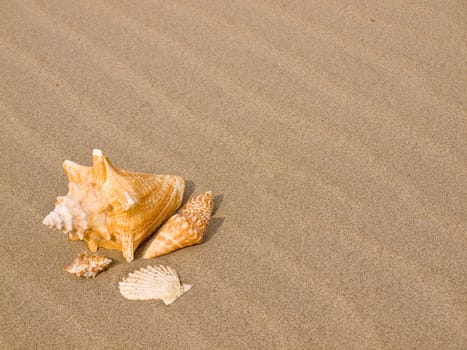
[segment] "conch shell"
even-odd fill
[[[185,184],[181,176],[132,173],[116,168],[100,150],[93,150],[93,167],[82,166],[67,160],[62,164],[69,179],[69,193],[65,196],[57,197],[55,210],[48,214],[43,223],[52,228],[56,228],[68,233],[71,240],[84,240],[87,244],[89,249],[94,253],[100,247],[122,251],[123,255],[128,262],[132,261],[134,257],[134,252],[141,243],[147,238],[169,217],[178,209],[182,201]]]
[[[142,258],[152,258],[167,254],[176,250],[189,246],[201,243],[210,221],[214,205],[213,195],[211,191],[208,191],[190,199],[183,208],[180,214],[173,215],[159,230],[157,234],[150,243]]]
[[[169,305],[186,292],[192,288],[192,285],[186,284],[182,284],[177,273],[174,269],[167,266],[158,265],[160,266],[148,266],[139,270],[137,270],[130,274],[119,283],[119,289],[121,294],[126,298],[132,300],[145,300],[158,299],[163,301],[165,305]]]
[[[89,255],[85,252],[78,255],[76,259],[73,262],[73,263],[65,267],[65,271],[76,274],[79,278],[83,276],[87,278],[94,277],[98,274],[107,268],[112,262],[112,260],[104,256],[100,256],[96,254]]]

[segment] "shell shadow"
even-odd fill
[[[225,217],[216,217],[214,216],[220,208],[224,198],[224,194],[214,195],[214,206],[212,216],[213,216],[210,221],[208,228],[204,235],[203,241],[206,242],[210,240],[215,233],[219,230],[223,223],[225,219]]]
[[[211,220],[207,230],[204,235],[203,242],[207,242],[211,239],[213,235],[217,233],[217,232],[223,224],[225,217],[213,217]]]
[[[215,195],[214,198],[214,206],[212,215],[214,216],[221,206],[222,203],[224,198],[224,194],[219,194],[221,195]]]
[[[145,240],[144,240],[136,250],[134,253],[134,260],[138,260],[143,259],[143,255],[150,243],[156,235],[157,229]],[[161,227],[163,225],[162,223]]]
[[[195,188],[195,184],[193,181],[189,180],[185,180],[185,187],[182,204],[181,205],[180,207],[183,207],[192,195],[194,192]]]

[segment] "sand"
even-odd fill
[[[4,1],[0,6],[0,211],[0,349],[465,349],[467,344],[466,216],[466,99],[465,58],[466,6],[460,1],[253,1],[55,1]],[[117,251],[99,250],[116,261],[113,266],[94,280],[79,279],[63,270],[86,246],[40,224],[57,197],[67,192],[67,181],[61,166],[66,158],[89,166],[93,148],[101,148],[116,165],[127,170],[182,175],[187,179],[186,197],[211,189],[216,195],[216,212],[205,243],[153,260],[142,260],[142,247],[129,265]],[[167,264],[177,269],[183,281],[195,287],[169,307],[157,301],[137,302],[125,300],[118,292],[117,283],[125,274],[150,263]]]

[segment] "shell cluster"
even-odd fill
[[[185,187],[184,178],[176,175],[163,175],[129,172],[116,167],[100,150],[94,149],[92,166],[83,166],[68,160],[64,161],[63,166],[69,180],[68,193],[64,196],[57,197],[54,210],[45,217],[43,224],[60,230],[67,234],[70,240],[83,240],[91,252],[96,252],[98,248],[120,250],[129,263],[134,259],[134,253],[141,243],[151,236],[164,221],[144,253],[144,258],[154,258],[202,242],[213,212],[214,202],[212,191],[205,192],[190,199],[178,214],[173,215],[181,205]],[[192,285],[182,284],[175,270],[166,266],[158,265],[141,269],[129,274],[119,285],[120,292],[125,298],[135,300],[161,299],[167,306],[190,289]],[[109,266],[113,260],[94,254],[81,253],[65,270],[80,277],[94,277]]]

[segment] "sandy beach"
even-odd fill
[[[0,259],[0,349],[467,349],[466,128],[466,32],[467,6],[460,1],[229,1],[49,1],[5,1],[0,4]],[[56,196],[67,194],[67,180],[61,164],[66,159],[91,166],[93,148],[102,149],[118,167],[131,171],[180,175],[186,179],[185,198],[211,189],[215,195],[215,213],[204,243],[150,261],[142,258],[145,243],[136,252],[134,262],[127,263],[120,252],[100,249],[98,253],[114,259],[113,265],[94,279],[81,279],[62,270],[80,253],[87,251],[87,246],[41,224],[44,217],[53,209]],[[128,301],[119,294],[118,282],[129,272],[149,264],[166,264],[176,269],[184,282],[195,286],[169,307],[158,301]]]

